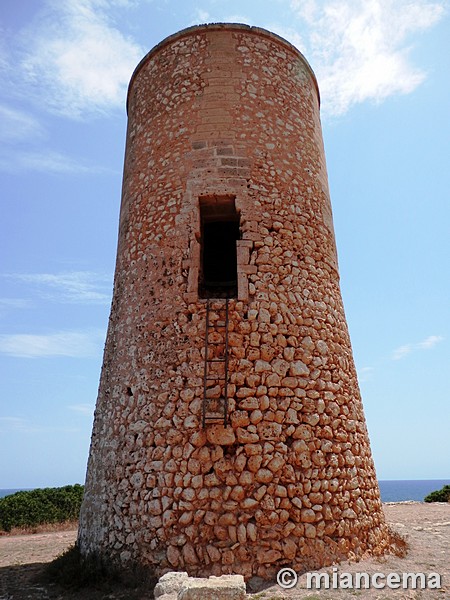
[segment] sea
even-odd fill
[[[426,496],[433,491],[439,490],[445,485],[450,485],[450,479],[440,480],[380,480],[379,484],[382,502],[420,501],[423,501]],[[18,491],[23,491],[26,489],[22,488],[20,489],[0,489],[0,498],[14,493]]]
[[[445,485],[450,485],[450,479],[442,480],[379,480],[379,484],[382,502],[420,501],[423,501],[426,496],[431,492],[439,490]]]

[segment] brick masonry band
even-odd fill
[[[128,126],[114,292],[92,437],[85,492],[80,521],[79,543],[82,554],[96,553],[122,565],[145,565],[159,575],[174,569],[198,576],[229,574],[273,578],[284,564],[298,571],[317,569],[349,556],[384,553],[390,542],[384,520],[339,286],[339,277],[320,121],[317,82],[306,60],[292,45],[268,31],[243,25],[221,24],[192,27],[164,40],[141,61],[131,80],[128,98]]]

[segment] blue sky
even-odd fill
[[[378,476],[382,479],[429,479],[450,477],[449,393],[450,331],[449,225],[450,153],[450,6],[443,0],[274,0],[270,1],[168,0],[19,0],[2,4],[0,23],[0,173],[2,196],[0,290],[0,488],[49,486],[83,482],[110,304],[115,257],[126,122],[125,99],[129,77],[141,57],[164,37],[193,24],[222,21],[242,22],[267,28],[291,41],[303,52],[316,72],[322,96],[322,120],[339,256],[342,290]]]

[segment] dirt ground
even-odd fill
[[[362,598],[370,600],[401,599],[410,600],[432,598],[450,600],[450,504],[442,503],[428,504],[415,502],[383,504],[387,520],[393,529],[405,537],[410,549],[405,559],[390,555],[381,559],[369,559],[356,563],[341,563],[338,573],[384,573],[423,573],[427,576],[433,572],[441,575],[441,590],[411,589],[344,589],[326,590],[306,589],[306,575],[301,576],[296,588],[283,591],[278,584],[271,584],[249,595],[249,600],[301,600],[341,600]],[[76,529],[65,531],[0,537],[0,600],[77,600],[129,600],[133,597],[145,600],[153,598],[150,590],[139,591],[137,596],[122,588],[105,590],[88,588],[74,593],[64,590],[55,585],[39,582],[39,576],[47,564],[73,544],[76,538]],[[334,570],[330,567],[320,572],[332,574]]]

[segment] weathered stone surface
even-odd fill
[[[261,483],[269,483],[273,478],[273,473],[268,469],[260,469],[256,472],[255,476],[255,480]]]
[[[211,443],[225,446],[235,444],[236,438],[235,431],[230,427],[226,427],[226,428],[221,425],[211,425],[207,430],[207,440]]]
[[[175,594],[175,598],[184,582],[188,580],[189,576],[188,576],[187,572],[169,572],[160,577],[154,589],[154,595],[155,599],[161,598],[163,596],[169,594]]]
[[[261,564],[275,563],[282,557],[281,553],[277,550],[271,549],[265,549],[261,548],[258,552],[257,557],[258,562]]]
[[[208,578],[189,578],[183,581],[182,587],[178,593],[177,600],[245,600],[246,596],[246,589],[244,579],[242,575],[223,575],[219,577],[212,576]]]
[[[307,509],[302,509],[301,514],[301,518],[303,523],[314,523],[316,519],[316,516],[314,511],[306,508]]]
[[[291,362],[289,370],[291,375],[294,376],[303,376],[305,377],[309,375],[310,371],[308,367],[302,361],[298,360],[296,361]]]
[[[99,391],[79,535],[80,552],[104,554],[126,564],[144,564],[160,574],[170,568],[189,571],[190,576],[231,573],[269,578],[285,563],[302,573],[347,555],[358,557],[367,552],[382,553],[388,543],[342,302],[320,125],[318,87],[311,69],[297,50],[272,33],[241,25],[222,24],[193,28],[168,38],[146,56],[131,79],[128,100],[129,119],[114,294]],[[234,240],[238,289],[228,301],[228,386],[222,381],[224,363],[214,362],[214,376],[204,387],[206,300],[201,297],[205,255],[204,227],[210,211],[216,219],[226,207],[237,221],[240,239]],[[225,299],[212,298],[210,303],[208,359],[225,358]],[[204,395],[215,420],[203,427]],[[228,418],[225,428],[221,415],[226,390]]]

